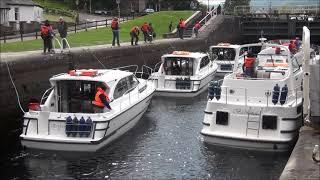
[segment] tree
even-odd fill
[[[190,6],[191,2],[192,2],[198,5],[199,3],[198,1],[194,0],[162,0],[161,3],[161,7],[168,9],[179,10],[188,10],[192,8]]]
[[[224,10],[228,13],[232,13],[234,12],[234,8],[237,6],[249,6],[250,4],[250,0],[226,0],[224,6]]]

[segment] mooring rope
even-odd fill
[[[91,54],[94,58],[95,59],[101,64],[104,69],[107,69],[105,65],[92,53],[94,52],[92,52],[88,49],[83,49],[86,51]]]
[[[10,79],[15,91],[18,103],[19,106],[21,111],[24,113],[25,113],[24,109],[22,107],[20,100],[19,94],[14,82],[12,78],[12,77],[9,66],[7,61],[5,61],[6,63],[7,68],[9,76]]]

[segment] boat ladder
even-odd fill
[[[248,132],[251,131],[252,131],[256,132],[256,136],[259,137],[260,128],[261,116],[262,109],[261,107],[258,120],[250,120],[250,114],[252,113],[248,112],[247,121],[246,136],[248,136]]]

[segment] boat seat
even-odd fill
[[[257,72],[257,78],[260,79],[270,79],[270,72],[266,72],[265,70],[259,70],[255,71]]]

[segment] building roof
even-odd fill
[[[0,3],[0,9],[10,9],[8,5],[7,7],[6,0],[1,0]]]
[[[42,7],[42,6],[38,4],[31,0],[3,0],[5,1],[7,5],[15,5],[30,6],[37,6]]]

